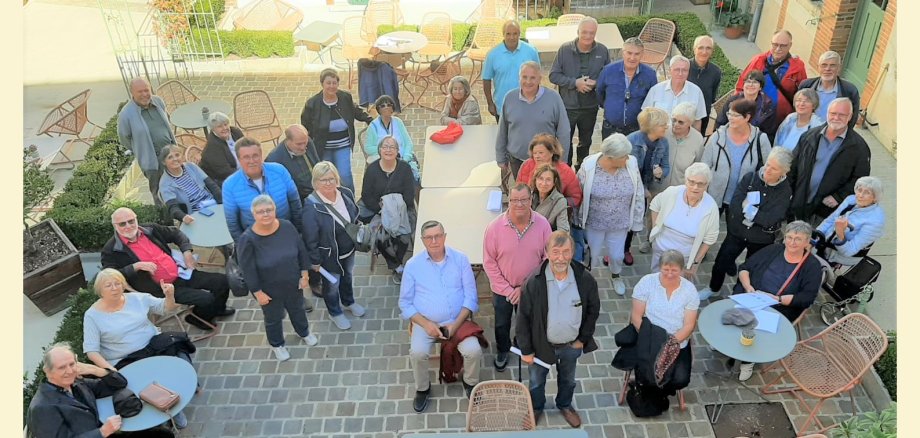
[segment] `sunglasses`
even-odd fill
[[[132,226],[136,224],[136,218],[133,218],[126,221],[118,222],[113,223],[118,227],[122,228],[127,226],[132,225]]]
[[[382,103],[376,106],[381,109],[384,108],[393,108],[394,106],[393,104],[389,103]]]

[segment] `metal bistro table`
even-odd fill
[[[232,109],[231,104],[218,100],[205,99],[188,103],[176,108],[170,116],[170,122],[177,127],[185,129],[203,129],[206,138],[208,131],[208,120],[202,115],[202,109],[206,107],[209,109],[209,114],[220,112],[229,115]]]
[[[797,335],[793,326],[784,316],[780,315],[779,320],[779,327],[776,333],[759,330],[756,331],[755,342],[750,346],[741,345],[740,340],[742,330],[739,326],[721,324],[721,316],[725,311],[735,306],[735,302],[728,297],[710,304],[701,311],[698,321],[698,325],[700,333],[713,349],[729,357],[743,362],[758,363],[767,363],[776,361],[785,357],[792,352],[797,341]],[[710,423],[716,423],[724,405],[719,385],[716,389],[719,399],[710,417]],[[728,376],[720,374],[707,372],[706,374],[713,375],[727,382],[733,375],[730,371]],[[749,387],[743,382],[736,382],[769,403],[759,392]],[[767,310],[778,314],[776,310],[767,307]]]
[[[435,438],[454,437],[477,438],[588,438],[587,432],[582,429],[570,429],[541,430],[525,431],[493,432],[480,432],[470,433],[466,432],[444,433],[439,434],[429,433],[424,433],[410,434],[403,436],[406,438]]]
[[[422,169],[421,184],[423,188],[478,187],[497,187],[501,185],[501,171],[495,160],[495,139],[499,129],[497,125],[463,125],[463,135],[454,144],[442,145],[430,140],[432,134],[445,128],[444,126],[429,126],[426,131],[424,151],[424,165]]]
[[[560,46],[564,43],[574,40],[577,36],[578,25],[565,25],[561,26],[530,27],[526,31],[526,37],[528,41],[540,54],[541,62],[548,63],[552,62]],[[623,39],[617,25],[613,23],[598,24],[595,40],[607,46],[610,57],[614,56],[623,48]]]
[[[332,45],[338,38],[339,33],[341,29],[341,24],[317,20],[308,24],[293,34],[295,45],[302,45],[308,50],[318,52],[314,60],[322,60],[323,53],[328,52]],[[330,54],[330,62],[332,61]]]
[[[217,204],[208,208],[215,213],[209,217],[201,214],[198,210],[190,215],[196,220],[191,224],[181,223],[180,229],[188,238],[191,243],[196,246],[212,248],[220,247],[232,243],[233,239],[229,232],[224,214],[223,204]]]
[[[170,356],[155,356],[132,363],[119,371],[128,381],[127,387],[137,395],[151,383],[155,381],[167,388],[179,394],[180,400],[167,414],[143,402],[142,410],[138,415],[128,418],[123,418],[122,431],[135,431],[148,429],[168,421],[188,405],[195,393],[197,386],[197,373],[191,364],[185,360]],[[107,418],[115,414],[112,397],[107,397],[96,400],[100,421],[105,422]]]

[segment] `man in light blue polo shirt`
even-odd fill
[[[498,120],[501,113],[503,102],[506,94],[511,90],[518,87],[518,77],[520,66],[527,61],[533,61],[540,64],[539,54],[532,46],[525,42],[520,41],[521,26],[516,22],[509,20],[503,26],[504,41],[489,51],[483,66],[482,74],[484,94],[486,99],[489,112]],[[493,80],[495,88],[493,92]]]

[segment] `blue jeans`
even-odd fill
[[[572,225],[570,228],[570,233],[574,241],[575,245],[575,249],[573,259],[578,262],[584,262],[585,242],[585,233],[584,229]]]
[[[559,409],[571,407],[573,397],[576,384],[575,380],[577,359],[582,355],[582,350],[576,349],[570,346],[555,348],[558,385],[558,391],[555,401],[556,407]],[[529,387],[534,411],[543,410],[545,403],[545,384],[549,370],[537,364],[530,364],[529,369]]]
[[[499,353],[505,353],[509,352],[512,345],[511,340],[511,332],[512,317],[516,306],[507,301],[506,297],[493,292],[493,304],[495,315],[495,330],[496,348]]]
[[[271,346],[276,347],[285,345],[283,330],[282,326],[285,313],[287,313],[296,332],[299,336],[304,337],[310,334],[308,322],[305,309],[305,300],[301,291],[297,289],[292,289],[271,295],[272,300],[266,305],[262,306],[266,335]]]
[[[353,252],[349,257],[339,260],[345,274],[330,273],[339,280],[334,284],[327,280],[323,282],[323,298],[330,316],[337,316],[343,313],[341,305],[350,306],[355,303],[352,279],[355,259],[355,255]]]
[[[332,162],[336,167],[339,173],[341,180],[341,185],[347,187],[354,193],[355,189],[352,171],[351,156],[351,148],[343,147],[344,148],[330,149],[324,149],[322,153],[322,160]]]

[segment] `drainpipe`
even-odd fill
[[[758,29],[764,3],[764,0],[757,0],[754,11],[752,21],[747,40],[750,42],[754,42],[756,38],[757,29]]]

